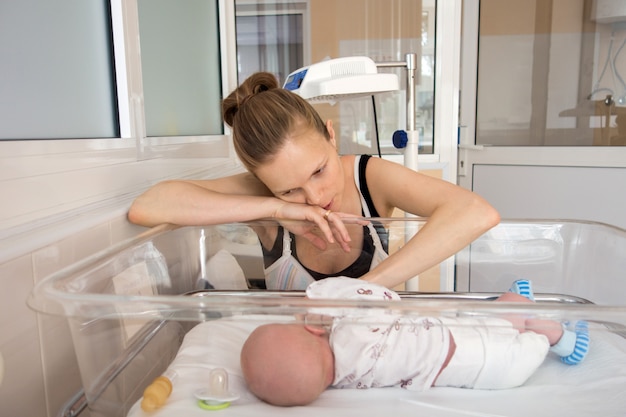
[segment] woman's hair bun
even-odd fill
[[[227,97],[222,102],[222,112],[224,121],[231,127],[236,114],[241,106],[242,106],[252,97],[263,92],[279,87],[278,80],[272,73],[266,72],[258,72],[253,74],[249,77],[236,89]]]
[[[252,93],[255,94],[265,91],[280,87],[279,86],[278,81],[276,77],[271,73],[267,72],[257,72],[249,77],[243,84],[249,83]]]

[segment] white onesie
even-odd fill
[[[340,311],[333,319],[330,336],[330,343],[335,356],[335,378],[332,385],[337,388],[368,388],[390,386],[399,386],[411,390],[419,391],[427,389],[434,385],[489,389],[509,388],[523,384],[542,362],[547,354],[549,345],[546,337],[531,332],[519,333],[508,321],[501,319],[410,317],[392,313],[382,316],[354,315]],[[397,293],[379,285],[352,278],[335,277],[316,281],[308,286],[306,293],[309,298],[383,300],[401,300]],[[441,374],[437,376],[447,356],[450,345],[451,333],[457,346],[454,356]]]

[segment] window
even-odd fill
[[[137,137],[137,133],[121,131],[120,125],[129,123],[149,136],[217,135],[223,133],[219,104],[222,95],[220,67],[219,30],[217,0],[141,0],[135,1],[30,0],[3,2],[0,11],[0,53],[2,57],[0,84],[0,139],[44,139]],[[125,51],[128,40],[137,24],[129,10],[135,5],[138,9],[141,62],[126,58],[118,51]],[[138,73],[141,81],[128,90],[124,88],[125,77],[119,77],[120,73],[131,78]],[[112,26],[121,25],[120,19],[130,23],[117,38]],[[126,10],[113,16],[111,10],[115,5]],[[141,105],[128,110],[130,100]]]
[[[421,133],[420,152],[433,153],[434,66],[435,0],[377,0],[364,2],[360,0],[317,0],[306,2],[291,0],[237,0],[237,50],[240,81],[254,71],[262,70],[275,73],[282,84],[289,73],[303,66],[329,58],[364,55],[378,62],[404,62],[406,53],[417,53],[420,64],[416,95],[417,128]],[[394,131],[406,128],[406,73],[404,69],[380,68],[379,71],[392,71],[397,73],[401,82],[401,92],[379,94],[372,98],[341,101],[335,104],[314,104],[324,119],[331,119],[340,138],[339,145],[340,153],[377,153],[379,144],[383,154],[399,154],[404,151],[393,148],[392,139]],[[291,23],[294,15],[301,15],[303,20],[301,32],[299,23]],[[297,61],[301,55],[304,62]]]
[[[283,81],[291,71],[304,66],[304,57],[308,55],[308,42],[305,25],[309,18],[307,5],[303,2],[278,2],[261,4],[252,2],[237,0],[236,5],[237,59],[238,79],[241,82],[255,72],[263,70],[275,74],[278,79]]]
[[[141,43],[141,61],[146,127],[146,136],[194,136],[223,134],[220,106],[221,94],[220,61],[217,0],[139,0],[139,28]]]
[[[592,2],[575,1],[507,0],[482,0],[480,4],[480,17],[476,135],[476,143],[505,146],[626,146],[626,52],[626,3],[620,0],[600,0]]]
[[[94,138],[115,137],[119,135],[112,53],[111,26],[109,2],[105,0],[56,0],[52,2],[45,0],[29,0],[25,1],[3,1],[0,7],[0,119],[0,140],[25,139]]]

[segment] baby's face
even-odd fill
[[[320,394],[333,383],[335,376],[335,357],[329,342],[329,334],[322,326],[315,326],[303,325],[304,329],[308,334],[309,341],[314,347],[309,362],[312,368],[311,372],[316,374],[319,381],[319,386],[321,387]]]
[[[334,358],[329,343],[328,335],[323,328],[315,326],[304,326],[300,324],[288,325],[285,330],[292,333],[289,341],[285,346],[280,366],[289,368],[290,378],[284,393],[288,392],[291,399],[290,405],[306,405],[320,396],[332,383],[334,379]]]
[[[317,370],[321,370],[322,385],[324,386],[324,390],[330,386],[334,380],[334,356],[329,341],[329,335],[323,326],[315,326],[303,325],[304,329],[308,332],[312,344],[316,345],[315,353],[319,356]]]

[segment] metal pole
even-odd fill
[[[399,67],[406,68],[407,77],[406,98],[406,126],[407,142],[404,151],[404,166],[415,171],[418,171],[418,161],[419,133],[417,130],[416,113],[417,107],[415,98],[416,96],[417,54],[413,53],[406,53],[404,62],[386,62],[376,63],[377,67],[382,68]],[[417,222],[407,221],[405,227],[405,243],[417,233],[418,229]],[[419,291],[419,277],[415,276],[404,283],[407,291]],[[417,217],[409,213],[405,213],[406,218]]]

